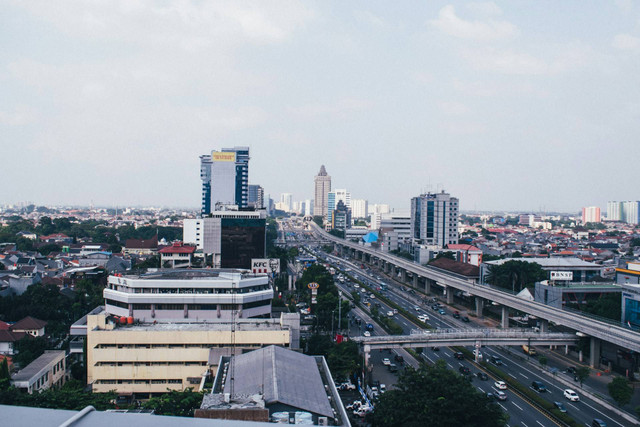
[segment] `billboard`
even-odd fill
[[[551,271],[550,274],[550,279],[553,280],[557,280],[572,281],[573,279],[573,272],[571,271]]]
[[[251,269],[254,274],[280,274],[280,259],[276,258],[270,259],[251,259]]]
[[[235,162],[236,160],[236,153],[234,152],[219,152],[213,151],[212,154],[212,160],[215,162]]]

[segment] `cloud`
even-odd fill
[[[25,106],[18,106],[12,112],[0,111],[0,125],[13,126],[23,126],[34,122],[36,118],[36,113],[32,109]]]
[[[439,104],[440,109],[446,114],[456,116],[463,115],[469,112],[469,108],[465,104],[458,102],[451,101],[447,101]]]
[[[612,46],[617,49],[627,51],[640,51],[640,38],[627,34],[618,34],[613,38]]]
[[[447,5],[440,10],[437,19],[430,21],[431,25],[446,34],[463,39],[471,39],[481,41],[491,41],[512,38],[518,34],[518,30],[516,26],[507,21],[501,21],[490,19],[483,21],[467,21],[457,16],[453,5]]]
[[[354,15],[357,21],[362,22],[375,27],[382,28],[386,27],[387,23],[380,17],[376,15],[369,11],[354,11]]]
[[[313,117],[321,115],[325,115],[340,116],[346,113],[360,111],[367,109],[371,107],[371,103],[362,99],[348,98],[344,98],[332,103],[323,103],[309,104],[294,108],[288,108],[294,114],[305,117]]]

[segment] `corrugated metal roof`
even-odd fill
[[[234,380],[233,394],[246,394],[263,393],[265,402],[269,404],[277,402],[295,407],[302,410],[329,417],[333,417],[333,411],[328,399],[316,362],[313,357],[275,346],[269,346],[233,358],[229,370],[234,375],[228,374],[226,380],[224,388],[225,393],[231,393],[231,376]]]

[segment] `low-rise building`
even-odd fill
[[[14,324],[10,327],[12,331],[18,333],[22,332],[30,335],[36,337],[41,337],[45,335],[45,327],[48,323],[30,316],[27,316]]]
[[[193,256],[195,252],[195,246],[184,245],[182,242],[174,242],[171,246],[165,247],[159,250],[161,257],[161,265],[165,266],[165,263],[169,263],[171,268],[184,268],[191,267],[193,262]]]
[[[30,394],[43,391],[50,388],[57,388],[62,386],[65,381],[66,366],[65,361],[65,350],[46,350],[44,354],[39,357],[24,368],[11,376],[11,384],[16,388],[25,390]]]

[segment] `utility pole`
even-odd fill
[[[341,303],[342,291],[339,291],[339,297],[338,306],[339,312],[338,327],[338,331],[342,330],[341,329]]]

